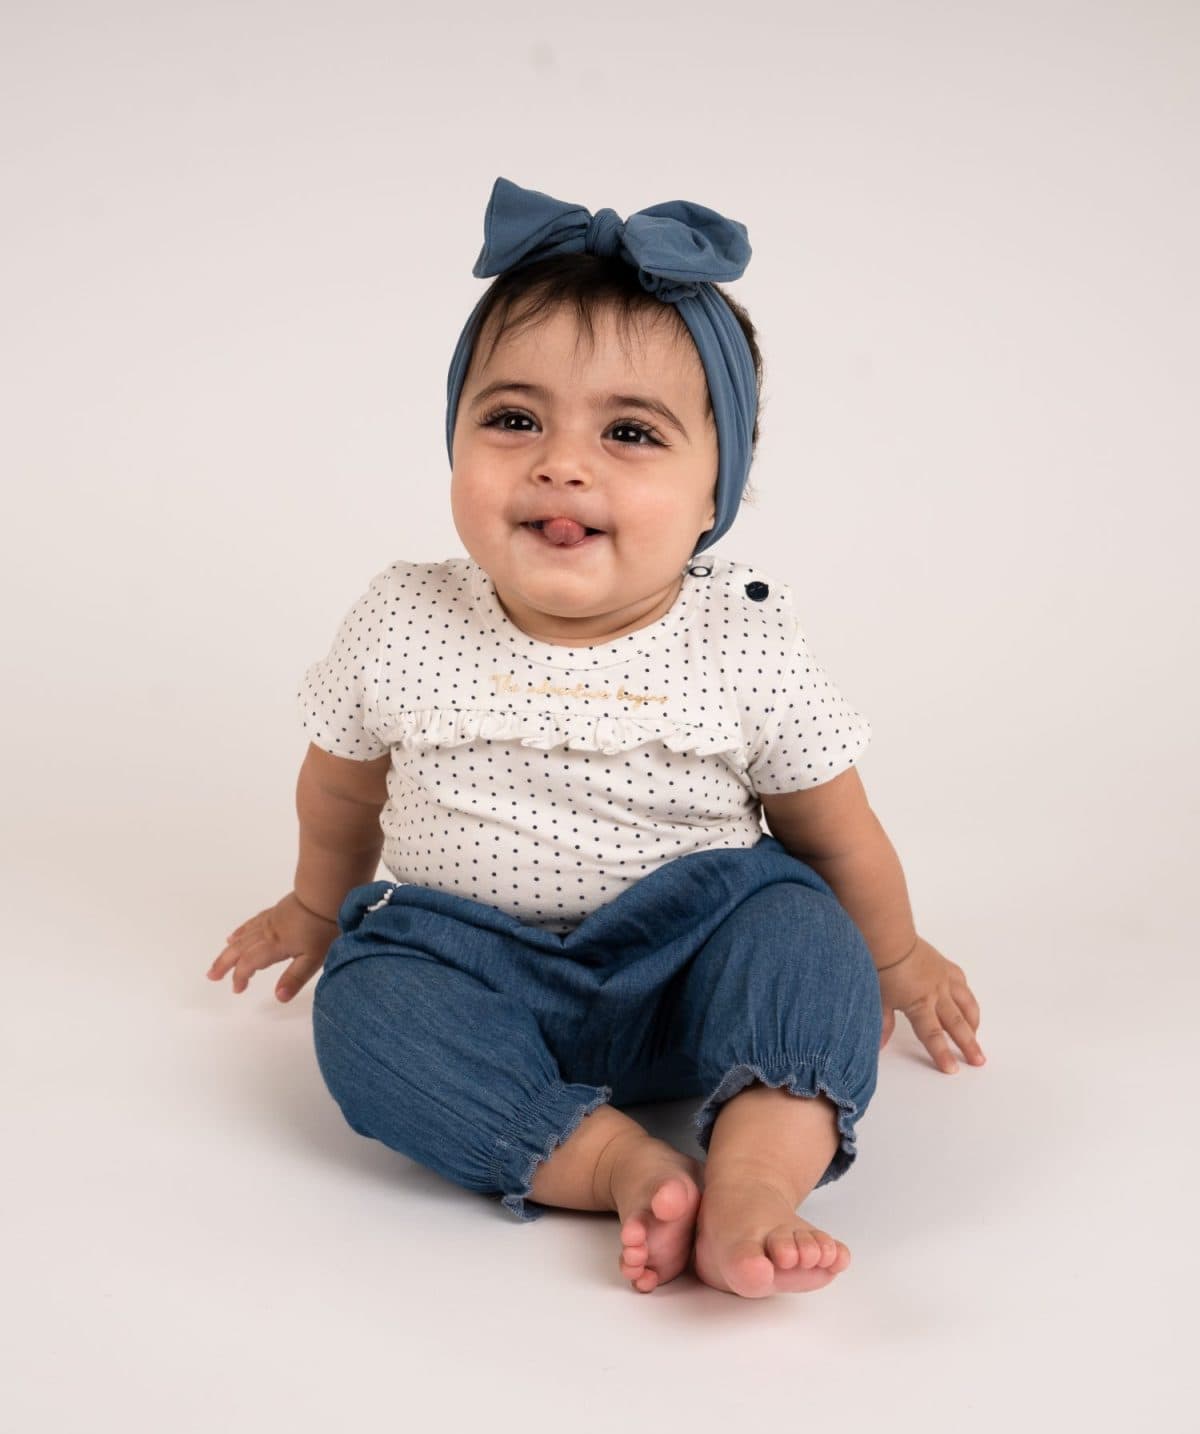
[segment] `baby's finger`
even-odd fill
[[[287,1001],[303,987],[322,963],[322,958],[305,954],[295,958],[280,977],[276,987],[276,997],[282,1001]]]
[[[952,981],[951,988],[953,998],[961,1009],[973,1030],[978,1028],[980,1020],[980,1007],[964,978],[956,982]]]
[[[250,933],[236,942],[239,964],[251,970],[257,970],[269,965],[280,958],[277,953],[277,945],[273,937],[259,930]]]
[[[232,970],[232,988],[236,993],[245,988],[247,974],[240,964],[240,954],[235,948],[226,948],[207,971],[207,978],[214,980],[220,980]]]
[[[264,940],[256,940],[249,945],[241,947],[239,956],[233,968],[233,989],[239,992],[246,989],[252,976],[258,971],[270,965],[274,960],[279,959],[274,953],[273,944]]]
[[[950,1047],[949,1038],[940,1030],[925,1043],[928,1051],[935,1063],[944,1074],[957,1073],[959,1066]]]
[[[909,1016],[914,1031],[931,1056],[935,1064],[945,1073],[954,1073],[958,1068],[949,1044],[948,1039],[940,1024],[934,1011],[928,1006],[923,1006]]]
[[[207,973],[210,979],[222,979],[226,973],[236,962],[238,958],[238,951],[230,945],[226,946],[214,960]]]
[[[233,972],[232,989],[236,994],[245,990],[253,973],[279,958],[274,955],[273,943],[261,938],[252,938],[249,943],[243,942],[228,945],[214,962],[208,974],[211,979],[220,980],[231,968]]]
[[[986,1059],[977,1041],[972,1023],[948,1000],[945,1005],[945,1010],[941,1013],[943,1025],[949,1032],[967,1060],[976,1065],[983,1064]]]

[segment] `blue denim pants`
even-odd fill
[[[534,1172],[597,1106],[704,1098],[694,1117],[698,1144],[706,1152],[720,1106],[755,1080],[801,1097],[828,1096],[837,1106],[840,1144],[818,1185],[840,1178],[856,1157],[855,1126],[874,1093],[883,1018],[876,970],[864,938],[826,882],[766,833],[754,848],[694,852],[657,868],[562,936],[485,904],[422,886],[376,881],[349,891],[313,999],[314,1040],[321,1074],[352,1130],[381,1142],[466,1189],[495,1195],[523,1222],[541,1218],[547,1207],[529,1198]]]

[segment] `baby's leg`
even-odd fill
[[[585,1116],[577,1129],[535,1168],[530,1196],[540,1203],[575,1209],[616,1211],[621,1221],[622,1252],[619,1266],[622,1274],[644,1293],[677,1276],[686,1267],[691,1253],[704,1166],[655,1137],[628,1116],[606,1103]]]
[[[723,1105],[714,1125],[708,1151],[704,1195],[697,1228],[696,1272],[706,1283],[747,1297],[817,1289],[827,1284],[851,1263],[848,1247],[794,1213],[829,1166],[840,1140],[836,1105],[825,1096],[805,1097],[755,1081]]]
[[[609,1104],[603,1104],[585,1116],[577,1129],[535,1168],[530,1197],[542,1204],[589,1211],[615,1211],[617,1207],[610,1187],[614,1160],[633,1142],[651,1139],[641,1125]]]
[[[839,1178],[855,1160],[854,1127],[875,1092],[882,1018],[877,972],[863,937],[831,892],[799,880],[769,884],[745,899],[696,954],[678,990],[669,1046],[691,1053],[709,1095],[695,1117],[699,1144],[709,1153],[696,1238],[695,1271],[707,1284],[749,1298],[824,1287],[851,1263],[847,1248],[794,1212],[810,1190]],[[796,862],[797,877],[809,870]]]

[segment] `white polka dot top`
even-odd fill
[[[780,794],[828,781],[852,765],[869,741],[871,729],[818,666],[797,623],[790,589],[746,564],[705,553],[696,557],[672,608],[656,622],[604,644],[573,649],[533,639],[510,621],[487,574],[471,558],[389,564],[347,613],[325,658],[308,668],[297,696],[309,740],[333,755],[360,761],[392,754],[381,821],[384,864],[394,879],[461,894],[562,934],[665,862],[702,849],[752,848],[764,833],[757,793]]]

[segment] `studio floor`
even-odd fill
[[[970,932],[972,983],[986,1014],[979,1032],[989,1063],[947,1077],[934,1069],[902,1017],[882,1058],[877,1093],[859,1128],[861,1157],[847,1177],[814,1193],[800,1210],[851,1247],[852,1266],[823,1291],[746,1301],[683,1276],[643,1296],[618,1275],[615,1216],[561,1210],[522,1225],[491,1198],[463,1191],[348,1127],[323,1085],[311,1045],[311,983],[288,1008],[273,1001],[269,971],[240,996],[203,979],[222,915],[164,879],[147,915],[131,924],[115,906],[47,888],[12,916],[4,1040],[7,1422],[20,1431],[142,1428],[183,1431],[378,1427],[380,1414],[427,1429],[610,1431],[616,1423],[709,1430],[781,1426],[925,1429],[931,1420],[989,1432],[1034,1426],[1189,1428],[1187,1336],[1196,1278],[1189,1178],[1194,1000],[1121,979],[1131,932],[994,921]],[[627,1108],[651,1130],[692,1152],[689,1102]],[[1178,954],[1141,942],[1142,965],[1179,969]],[[182,912],[165,942],[156,920],[170,904]]]

